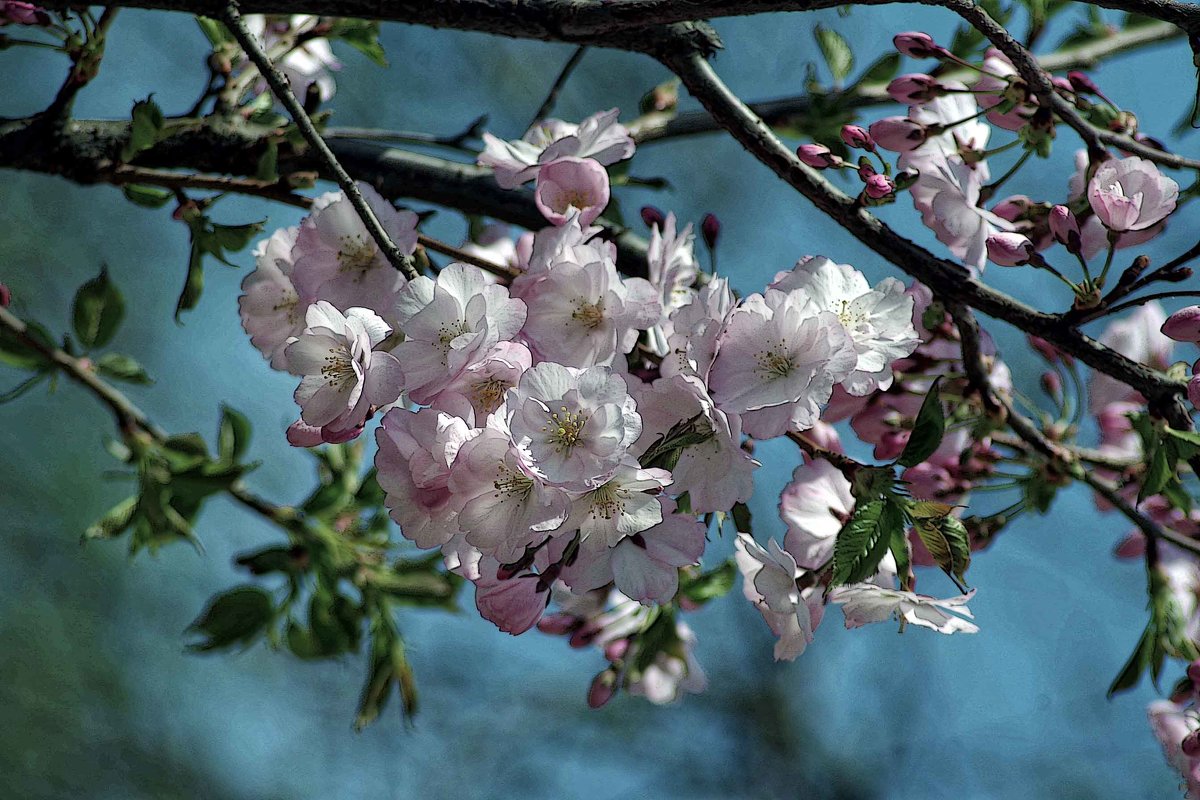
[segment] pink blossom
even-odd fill
[[[515,444],[531,453],[535,465],[552,484],[575,490],[584,490],[601,485],[615,472],[629,448],[641,433],[642,424],[633,399],[628,395],[624,380],[606,367],[593,367],[581,370],[545,361],[524,372],[516,388],[509,390],[507,402],[508,424]]]
[[[662,469],[643,469],[631,458],[626,458],[604,484],[583,493],[574,501],[570,519],[564,527],[568,530],[578,529],[582,541],[597,539],[613,547],[624,538],[647,530],[662,522],[662,508],[658,497],[672,481],[671,473]]]
[[[1165,370],[1172,362],[1173,342],[1160,331],[1167,318],[1162,307],[1156,300],[1134,309],[1127,317],[1111,322],[1099,336],[1100,342],[1133,360],[1159,370]],[[1115,403],[1144,403],[1145,399],[1128,385],[1100,372],[1093,372],[1089,392],[1090,398],[1089,407],[1092,414],[1098,415],[1109,405]]]
[[[865,181],[865,192],[869,198],[878,200],[894,193],[896,186],[888,176],[878,173],[869,176]]]
[[[910,624],[931,629],[944,634],[979,632],[978,627],[964,618],[973,618],[966,604],[975,594],[974,590],[958,597],[939,599],[910,592],[884,588],[873,584],[855,584],[836,588],[829,595],[830,601],[843,606],[846,628],[855,628],[867,624],[881,622],[893,617],[904,620]]]
[[[944,89],[955,90],[922,105],[909,107],[909,121],[941,132],[927,137],[915,151],[911,149],[904,151],[898,162],[901,167],[925,170],[927,161],[938,163],[947,160],[963,163],[962,151],[982,151],[986,148],[991,131],[989,126],[975,116],[979,110],[973,95],[965,91],[966,85],[956,81],[945,81]],[[972,167],[981,174],[983,182],[988,179],[986,164],[981,161]]]
[[[694,654],[696,636],[683,621],[676,621],[677,649],[659,651],[653,660],[640,676],[631,678],[628,688],[630,694],[644,697],[653,704],[660,705],[676,701],[685,693],[692,694],[703,692],[707,686],[707,679]]]
[[[299,336],[305,327],[304,316],[308,303],[302,303],[290,277],[292,270],[292,250],[298,231],[295,227],[278,229],[267,239],[259,242],[253,250],[257,268],[247,275],[241,285],[243,293],[239,298],[239,307],[242,326],[251,338],[251,342],[268,360],[273,369],[287,370],[287,361],[285,351],[289,339]]]
[[[743,580],[743,591],[745,598],[755,605],[775,635],[779,637],[774,649],[775,660],[792,660],[801,655],[814,638],[814,632],[823,617],[824,605],[819,586],[814,585],[802,591],[797,586],[797,579],[802,573],[791,554],[780,547],[775,540],[769,540],[768,549],[761,548],[748,533],[739,533],[735,543],[735,559]]]
[[[38,6],[19,0],[0,0],[0,27],[9,24],[46,26],[50,23],[49,16],[45,10]]]
[[[393,308],[399,292],[405,284],[405,279],[388,261],[346,197],[340,191],[319,197],[310,215],[301,223],[292,252],[293,265],[291,279],[300,297],[325,300],[342,309],[357,306],[371,309],[394,325]],[[417,217],[413,212],[397,210],[368,184],[359,182],[358,187],[385,230],[402,253],[412,254],[417,242]]]
[[[937,80],[928,74],[918,73],[908,73],[900,76],[892,80],[887,87],[887,93],[896,102],[907,105],[924,103],[934,99],[942,94],[943,88]]]
[[[1036,102],[1031,99],[1019,103],[1007,112],[1000,111],[997,107],[1006,101],[1014,80],[1018,80],[1018,74],[1008,57],[995,48],[989,48],[985,53],[985,59],[982,67],[984,71],[974,86],[978,103],[981,107],[990,109],[985,119],[1002,129],[1015,131],[1025,126],[1037,108]]]
[[[967,165],[958,158],[949,159],[932,156],[923,161],[919,178],[909,190],[916,208],[922,215],[922,220],[949,249],[969,267],[982,271],[986,262],[988,237],[997,232],[1011,230],[1013,224],[978,206],[980,191],[989,174],[979,165]]]
[[[319,301],[306,312],[306,327],[300,337],[291,339],[286,349],[289,370],[304,377],[295,393],[296,402],[302,407],[301,417],[306,424],[325,429],[335,438],[340,432],[361,427],[373,408],[389,405],[399,399],[403,378],[399,361],[390,353],[372,350],[391,333],[385,322],[368,309],[351,308],[344,315],[326,301]]]
[[[293,92],[301,99],[305,98],[311,86],[316,85],[321,102],[328,102],[335,94],[336,86],[331,72],[341,69],[341,64],[333,53],[328,40],[311,34],[322,21],[318,16],[298,15],[269,18],[263,15],[246,15],[245,20],[248,28],[267,52],[276,51],[286,46],[286,54],[274,62],[287,79]],[[261,81],[259,92],[266,92],[265,81]]]
[[[544,612],[550,597],[550,592],[537,574],[523,574],[501,579],[498,574],[499,563],[492,559],[485,559],[480,568],[480,577],[474,581],[476,592],[476,606],[481,616],[494,624],[502,631],[515,636],[524,633],[536,624]]]
[[[873,139],[880,147],[894,152],[905,153],[910,152],[924,145],[927,140],[929,133],[924,126],[906,117],[893,116],[883,118],[872,123],[869,127],[869,132]]]
[[[503,341],[497,343],[478,361],[468,366],[430,401],[431,406],[463,418],[470,424],[482,426],[489,416],[500,408],[509,389],[515,387],[520,377],[532,364],[532,357],[526,345],[514,342]]]
[[[1080,223],[1080,247],[1084,257],[1089,260],[1109,247],[1108,230],[1095,214],[1088,214]],[[1087,172],[1090,164],[1086,150],[1078,150],[1075,155],[1075,171],[1068,181],[1068,192],[1069,200],[1081,200],[1088,188]],[[1143,230],[1121,232],[1117,239],[1116,249],[1124,249],[1148,242],[1160,234],[1165,226],[1165,220]]]
[[[768,288],[765,295],[751,295],[732,313],[721,339],[708,381],[715,404],[725,412],[741,415],[745,431],[756,438],[771,438],[792,430],[803,430],[812,426],[819,417],[821,404],[829,401],[833,385],[849,377],[859,360],[853,341],[834,313],[822,310],[801,289],[787,293]]]
[[[496,181],[502,188],[513,189],[536,177],[544,166],[564,157],[590,158],[606,166],[628,158],[633,154],[635,145],[626,128],[617,122],[619,110],[615,109],[595,114],[576,125],[553,119],[541,121],[535,125],[519,140],[505,142],[489,133],[482,134],[487,149],[478,157],[478,164],[494,168]]]
[[[779,515],[787,527],[784,547],[802,569],[815,570],[822,568],[832,557],[836,536],[853,512],[855,505],[850,483],[838,470],[825,460],[818,459],[798,466],[793,473],[792,479],[780,495]]]
[[[857,149],[874,150],[875,144],[867,130],[858,125],[846,124],[841,128],[840,135],[842,140],[848,147]]]
[[[1023,234],[1007,232],[999,232],[986,237],[986,246],[989,259],[1000,266],[1018,266],[1028,264],[1035,251],[1032,242]]]
[[[1080,230],[1078,222],[1072,211],[1066,205],[1056,205],[1050,210],[1049,221],[1050,229],[1055,239],[1066,246],[1069,252],[1079,252],[1081,248]]]
[[[923,32],[902,32],[893,37],[894,46],[902,54],[914,58],[939,57],[945,53],[945,49],[938,45],[931,36]]]
[[[672,312],[669,319],[672,330],[668,343],[669,352],[663,359],[661,371],[664,376],[679,374],[694,375],[706,381],[716,355],[718,339],[738,304],[726,278],[716,277],[703,286],[690,302]]]
[[[539,210],[553,225],[560,225],[566,222],[568,209],[573,208],[580,210],[580,223],[587,226],[600,216],[610,199],[609,179],[606,171],[596,160],[564,157],[542,167],[537,176],[535,200]]]
[[[844,162],[840,156],[834,155],[826,145],[812,143],[799,146],[796,151],[799,159],[808,166],[819,169],[841,166]]]
[[[1162,746],[1166,757],[1171,766],[1179,772],[1187,783],[1187,800],[1200,800],[1200,759],[1184,753],[1182,745],[1184,739],[1194,734],[1200,726],[1200,719],[1193,708],[1167,700],[1158,700],[1151,703],[1148,709],[1148,715],[1151,727]]]
[[[1194,364],[1193,369],[1193,373],[1187,384],[1187,392],[1189,401],[1194,408],[1200,409],[1200,378]]]
[[[405,389],[415,402],[426,403],[449,386],[470,366],[484,359],[499,342],[513,339],[526,321],[526,306],[521,300],[510,297],[507,287],[488,282],[480,268],[454,263],[441,270],[436,281],[421,275],[406,285],[398,297],[394,313],[405,339],[394,350],[405,367]]]
[[[378,449],[374,461],[380,486],[385,491],[385,501],[393,519],[400,527],[402,535],[424,550],[445,545],[459,533],[452,496],[448,487],[451,467],[461,447],[476,434],[459,418],[429,408],[414,412],[395,407],[384,416],[376,435]]]
[[[657,355],[664,356],[669,352],[669,340],[673,332],[673,324],[668,317],[674,310],[690,303],[697,293],[693,287],[699,273],[693,250],[693,232],[690,224],[677,232],[675,214],[667,214],[661,225],[653,224],[647,254],[648,278],[650,283],[658,292],[663,318],[648,331],[650,347]]]
[[[1107,229],[1120,232],[1144,230],[1163,220],[1175,210],[1179,187],[1175,181],[1161,174],[1152,162],[1136,157],[1130,157],[1123,159],[1110,159],[1099,166],[1088,185],[1087,197],[1093,211]]]
[[[1185,342],[1200,343],[1200,305],[1184,308],[1174,313],[1167,318],[1160,328],[1161,332],[1169,338],[1179,342]]]

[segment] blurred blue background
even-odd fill
[[[206,555],[181,545],[130,560],[123,543],[78,545],[81,530],[126,493],[102,444],[112,429],[108,413],[77,387],[63,383],[53,395],[40,390],[0,409],[0,794],[16,798],[497,798],[1140,798],[1180,796],[1145,721],[1148,685],[1107,702],[1104,693],[1145,624],[1143,570],[1110,555],[1125,525],[1097,514],[1084,491],[1066,491],[1049,517],[1023,516],[971,569],[979,635],[946,637],[884,624],[848,633],[833,610],[809,651],[793,664],[772,663],[770,634],[754,609],[735,593],[692,616],[709,691],[662,709],[623,696],[599,712],[588,711],[583,698],[602,657],[534,632],[514,640],[478,618],[467,595],[463,614],[409,612],[401,618],[421,690],[422,712],[409,728],[394,706],[363,734],[350,729],[364,667],[359,659],[309,665],[259,646],[239,655],[196,656],[185,653],[183,631],[211,594],[243,580],[231,558],[281,534],[221,498],[210,503],[198,525]],[[206,295],[180,328],[170,321],[186,263],[187,232],[164,211],[134,208],[112,187],[80,187],[55,178],[5,172],[0,179],[0,280],[13,289],[15,311],[64,331],[74,289],[106,263],[127,297],[128,318],[112,348],[138,357],[159,383],[129,392],[163,427],[213,435],[221,401],[247,413],[255,424],[253,489],[282,503],[300,500],[312,484],[311,458],[286,446],[282,431],[293,417],[292,378],[271,372],[238,326],[236,296],[251,258],[242,252],[237,270],[209,264]],[[392,65],[384,72],[344,46],[333,123],[452,133],[487,111],[491,130],[507,138],[519,136],[571,48],[390,25],[382,36]],[[723,223],[721,268],[741,291],[754,291],[801,255],[818,252],[856,264],[877,281],[886,268],[726,138],[714,135],[643,148],[633,174],[667,176],[676,189],[666,194],[624,190],[626,214],[650,201],[691,220],[714,211]],[[810,27],[820,21],[844,33],[863,68],[886,49],[892,32],[920,27],[948,41],[949,15],[905,6],[719,22],[728,49],[715,61],[720,74],[748,100],[801,92],[806,62],[817,58]],[[168,114],[183,112],[203,86],[205,43],[191,19],[179,15],[124,11],[118,19],[100,77],[78,100],[80,117],[124,117],[133,101],[152,93]],[[1191,102],[1190,53],[1179,43],[1115,59],[1095,76],[1111,98],[1139,113],[1144,130],[1164,137]],[[643,57],[591,50],[560,97],[557,114],[571,120],[617,105],[633,117],[639,96],[668,75]],[[19,48],[5,53],[0,115],[18,117],[46,106],[66,70],[61,58]],[[753,507],[758,539],[783,535],[774,504],[798,457],[793,448],[767,443]],[[1075,141],[1064,129],[1049,168],[1027,169],[1010,188],[1041,198],[1063,199]],[[1064,308],[1069,300],[1049,275],[992,268],[988,282],[1046,307]],[[235,199],[217,206],[216,220],[235,223],[267,217],[269,229],[297,221],[295,210]],[[1033,394],[1040,369],[1011,328],[989,323],[1021,386]],[[905,198],[884,216],[937,249]],[[1168,258],[1192,243],[1178,222],[1149,251]],[[444,212],[431,223],[431,234],[459,242],[463,225]],[[951,594],[950,582],[929,575],[922,589]],[[713,541],[707,561],[729,554],[727,539]],[[2,370],[3,388],[19,377]]]

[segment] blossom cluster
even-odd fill
[[[548,226],[514,242],[494,229],[462,250],[503,270],[455,262],[409,281],[392,268],[341,192],[321,196],[298,227],[278,230],[260,244],[240,302],[244,328],[272,367],[298,376],[299,419],[287,430],[292,445],[309,446],[353,440],[378,416],[376,475],[402,536],[421,549],[440,549],[447,568],[472,582],[480,614],[513,635],[537,628],[601,648],[611,665],[597,676],[588,699],[598,705],[620,687],[661,702],[703,687],[703,676],[690,653],[695,636],[677,616],[697,604],[690,598],[711,523],[732,514],[754,492],[752,442],[791,434],[840,449],[829,421],[847,418],[882,459],[898,456],[933,376],[962,374],[953,326],[932,312],[929,291],[888,278],[872,287],[858,269],[819,256],[803,258],[761,292],[738,298],[726,279],[701,270],[693,250],[693,228],[653,209],[645,279],[618,272],[616,248],[594,224],[610,200],[609,166],[633,154],[634,143],[612,110],[575,124],[547,119],[515,142],[488,136],[479,162],[493,167],[499,185],[514,188],[531,181]],[[776,657],[793,658],[807,645],[828,601],[842,605],[848,628],[893,617],[943,632],[974,631],[962,597],[941,601],[898,588],[896,566],[888,557],[872,580],[827,591],[833,541],[854,505],[846,477],[819,459],[799,467],[780,504],[788,536],[763,550],[745,530],[737,538],[737,560],[750,598],[781,638]],[[927,462],[905,472],[919,497],[960,499],[988,466],[987,443],[951,437]],[[415,253],[418,219],[363,185],[360,190],[401,252]],[[993,359],[998,386],[1007,380],[1003,364]],[[917,543],[913,563],[933,564]]]

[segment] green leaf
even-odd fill
[[[149,208],[160,208],[167,204],[174,196],[171,191],[155,186],[132,184],[122,186],[122,192],[127,199],[137,205]]]
[[[109,279],[107,267],[102,267],[98,276],[83,284],[75,295],[73,309],[73,326],[77,339],[85,348],[102,347],[108,343],[116,332],[125,312],[123,298],[113,282]]]
[[[897,462],[903,467],[911,467],[923,462],[931,456],[941,444],[945,427],[945,418],[940,399],[940,376],[932,384],[919,411],[909,439]]]
[[[1152,619],[1147,625],[1132,654],[1118,675],[1108,689],[1107,695],[1110,699],[1116,694],[1134,687],[1137,685],[1143,672],[1153,659],[1155,632],[1155,625]]]
[[[842,83],[850,74],[854,66],[854,56],[850,46],[842,36],[834,30],[818,25],[814,30],[814,34],[826,64],[836,83]]]
[[[39,350],[7,328],[0,328],[0,363],[19,369],[35,369],[48,366],[52,364]],[[25,336],[39,342],[48,349],[58,348],[47,330],[40,323],[27,323]]]
[[[1160,493],[1175,476],[1174,467],[1169,456],[1168,449],[1164,444],[1156,442],[1148,455],[1147,470],[1138,494],[1139,504],[1147,498]]]
[[[958,581],[965,581],[965,572],[969,567],[971,559],[970,541],[966,528],[960,520],[951,516],[945,516],[939,518],[914,520],[914,526],[919,536],[937,565],[947,574]]]
[[[911,545],[905,530],[902,528],[892,531],[889,544],[889,550],[892,554],[897,566],[897,575],[901,584],[901,588],[906,590],[911,589]]]
[[[161,110],[150,96],[145,100],[139,101],[134,104],[131,115],[130,136],[121,153],[121,160],[127,162],[134,158],[137,154],[153,146],[159,141],[164,123],[164,117]]]
[[[204,280],[202,253],[194,237],[193,239],[184,286],[177,300],[174,317],[177,324],[181,323],[181,314],[196,307],[203,292]]]
[[[99,374],[108,378],[141,385],[148,385],[154,382],[140,364],[130,356],[116,353],[106,353],[98,358],[95,363],[96,369]]]
[[[195,18],[198,25],[214,50],[224,44],[234,41],[227,28],[220,22],[214,19],[198,15]]]
[[[877,572],[879,563],[888,551],[895,531],[904,532],[904,516],[902,510],[894,503],[888,500],[873,500],[858,507],[851,518],[837,535],[834,551],[832,585],[860,582],[869,578]]]
[[[218,249],[237,252],[248,246],[255,236],[263,230],[263,222],[257,222],[248,224],[236,225],[212,224],[212,241]],[[223,254],[210,250],[215,255],[223,260]]]
[[[111,509],[100,519],[85,530],[83,537],[84,541],[99,539],[110,539],[120,535],[132,524],[134,515],[138,505],[138,497],[134,495],[127,498],[119,503]]]
[[[855,85],[860,86],[864,84],[877,84],[889,82],[898,73],[901,63],[900,53],[892,52],[882,57],[869,66],[859,78]]]
[[[1165,435],[1185,445],[1188,449],[1179,453],[1182,457],[1186,458],[1200,451],[1200,433],[1193,431],[1182,431],[1169,427],[1162,429]]]
[[[738,572],[735,562],[731,560],[726,560],[720,566],[689,579],[685,579],[680,590],[682,594],[694,603],[703,603],[725,595],[732,589]]]
[[[278,147],[276,143],[272,141],[267,146],[256,165],[255,177],[259,180],[272,182],[278,180],[279,176],[277,165],[278,161]]]
[[[192,651],[205,652],[229,647],[238,644],[248,644],[262,632],[275,616],[272,598],[264,590],[251,586],[245,586],[231,590],[212,599],[207,607],[188,629],[203,634],[204,640],[189,646]]]
[[[341,19],[336,22],[328,38],[342,40],[360,52],[377,65],[383,67],[388,67],[385,51],[378,41],[380,27],[378,22],[359,19]]]
[[[240,461],[249,443],[252,429],[249,420],[239,412],[228,406],[223,405],[219,427],[217,452],[220,460],[231,464]]]

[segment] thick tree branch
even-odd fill
[[[959,302],[1046,339],[1090,366],[1142,391],[1148,399],[1171,400],[1186,390],[1184,384],[1126,358],[1062,322],[1058,316],[1037,311],[973,279],[963,266],[941,259],[893,231],[810,168],[803,164],[745,104],[725,86],[702,56],[680,56],[664,60],[716,120],[751,153],[865,245],[927,286],[939,295]]]

